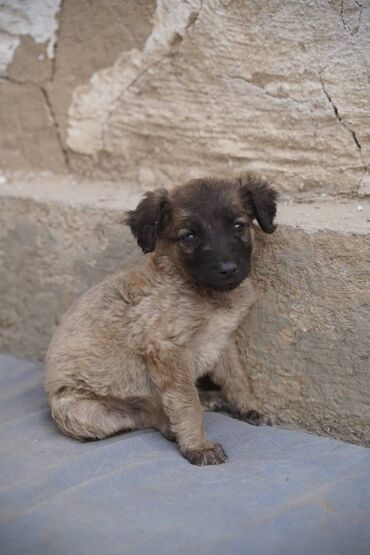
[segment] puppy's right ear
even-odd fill
[[[137,240],[138,245],[141,247],[144,253],[152,252],[155,248],[157,240],[161,232],[169,220],[170,212],[170,202],[168,196],[168,192],[165,188],[153,191],[147,192],[144,197],[140,202],[135,210],[129,211],[126,216],[125,221],[129,226],[133,235]]]
[[[279,194],[264,181],[252,175],[244,174],[239,179],[241,198],[248,212],[250,212],[257,220],[262,230],[266,233],[273,233],[276,228],[276,224],[274,224],[274,219],[277,211],[276,202]]]

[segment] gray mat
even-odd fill
[[[41,385],[42,366],[0,355],[0,555],[146,555],[216,554],[295,555],[370,555],[370,450],[298,432],[263,427],[257,428],[220,414],[207,414],[205,418],[210,437],[222,443],[230,458],[228,464],[212,467],[194,467],[181,457],[176,447],[154,431],[138,431],[98,442],[80,443],[62,436],[52,423]]]

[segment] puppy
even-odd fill
[[[277,193],[264,182],[250,175],[232,179],[197,179],[168,192],[164,189],[148,192],[135,210],[129,212],[126,220],[144,253],[151,253],[141,266],[108,278],[88,291],[72,306],[54,335],[47,354],[45,385],[53,417],[62,432],[76,439],[101,439],[121,431],[149,427],[159,430],[166,438],[176,441],[183,456],[194,465],[222,464],[227,458],[222,447],[208,439],[204,428],[202,404],[196,385],[197,378],[210,374],[221,391],[204,396],[203,403],[206,408],[229,411],[232,415],[254,424],[261,423],[262,417],[252,408],[247,376],[241,364],[233,335],[255,300],[255,294],[249,275],[251,267],[252,235],[251,224],[255,219],[264,232],[273,233]]]

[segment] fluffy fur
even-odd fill
[[[148,427],[158,429],[166,438],[177,441],[180,451],[191,463],[201,465],[223,463],[227,457],[222,447],[207,438],[203,423],[202,405],[211,410],[227,410],[234,416],[255,424],[264,420],[253,408],[248,379],[240,361],[233,335],[256,298],[249,276],[252,248],[251,224],[255,218],[264,232],[271,233],[275,230],[276,193],[265,183],[248,175],[233,179],[198,179],[169,192],[164,189],[147,193],[136,209],[128,213],[127,222],[143,251],[149,253],[143,264],[124,273],[118,273],[92,288],[71,307],[54,335],[47,354],[45,384],[53,417],[62,432],[77,439],[100,439],[122,431]],[[221,390],[199,394],[195,382],[207,373]]]

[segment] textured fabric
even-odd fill
[[[281,555],[370,555],[370,450],[298,432],[266,427],[256,428],[221,414],[205,414],[209,437],[222,443],[230,458],[228,464],[212,467],[194,467],[181,457],[175,445],[165,440],[159,433],[149,430],[124,434],[104,441],[81,443],[62,436],[51,421],[47,404],[42,388],[42,366],[4,356],[0,360],[0,554],[5,555],[126,555],[232,554]]]

